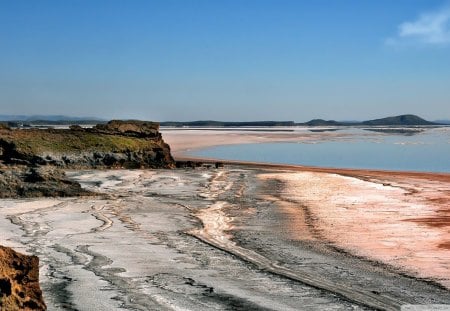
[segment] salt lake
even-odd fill
[[[390,128],[374,129],[348,128],[333,130],[348,134],[331,139],[320,139],[311,141],[258,143],[218,146],[192,151],[188,154],[197,157],[213,158],[231,160],[250,161],[341,168],[358,168],[411,171],[450,172],[450,127],[441,127],[439,128],[411,129]]]

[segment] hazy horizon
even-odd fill
[[[97,116],[66,115],[14,115],[0,114],[0,121],[9,121],[46,120],[52,121],[65,120],[89,120],[104,121],[113,120],[110,118],[105,118]],[[192,122],[203,121],[232,122],[262,122],[267,121],[286,122],[290,122],[301,123],[310,121],[314,119],[320,119],[332,121],[345,122],[360,122],[367,121],[379,118],[370,118],[355,120],[357,119],[325,119],[320,117],[316,117],[311,119],[305,120],[297,120],[265,119],[243,120],[224,119],[224,120],[197,119],[187,120],[161,120],[151,119],[153,120],[142,119],[118,118],[124,120],[138,120],[145,121],[168,122]],[[439,119],[432,119],[426,121],[450,121],[450,119],[441,118]],[[385,116],[380,118],[390,117],[395,117],[393,116]]]
[[[340,120],[367,120],[403,114],[414,114],[428,120],[450,119],[450,1],[434,0],[365,1],[347,0],[336,2],[324,1],[208,1],[204,0],[172,1],[44,1],[4,1],[0,3],[0,114],[91,116],[107,119],[141,119],[163,121],[217,120],[222,121],[288,120],[299,122],[317,118]]]

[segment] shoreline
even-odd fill
[[[324,239],[349,254],[382,263],[395,269],[406,270],[408,275],[422,279],[430,277],[434,280],[439,279],[439,274],[434,271],[433,263],[436,259],[443,268],[442,273],[443,280],[437,282],[449,290],[450,286],[446,257],[450,259],[447,253],[450,248],[450,235],[444,229],[450,222],[450,173],[442,172],[403,171],[376,169],[344,168],[323,167],[211,158],[188,156],[184,147],[191,142],[187,140],[180,146],[172,143],[174,158],[178,161],[189,161],[210,164],[220,163],[226,166],[257,170],[268,171],[269,180],[282,181],[285,194],[299,206],[303,205],[319,219],[319,229],[324,235]],[[364,235],[364,226],[354,227],[344,220],[338,220],[339,225],[333,229],[327,229],[336,224],[327,220],[327,213],[322,206],[328,206],[337,220],[340,216],[336,209],[352,210],[355,204],[348,201],[351,196],[356,203],[363,200],[366,204],[357,204],[355,221],[371,228],[371,232],[381,240],[386,239],[390,242],[377,243],[372,237],[364,241],[352,240],[351,236],[346,240],[342,240],[336,232],[344,236],[346,232],[340,229],[351,226],[354,231]],[[303,184],[298,184],[298,178],[306,174],[311,174],[311,178],[319,178],[316,187],[309,190],[315,192],[320,189],[319,196],[326,194],[322,202],[317,203],[314,197],[304,194],[298,195],[298,189],[309,187],[310,181],[306,180]],[[219,145],[217,141],[213,141],[208,137],[202,141],[201,146],[193,142],[189,151],[206,148],[206,143],[211,142],[209,147]],[[394,217],[390,226],[404,226],[392,236],[385,234],[383,224],[390,221]],[[358,192],[353,189],[344,178],[355,178],[362,182]],[[422,239],[423,232],[441,235],[440,239],[430,240]],[[290,216],[295,219],[300,211],[288,201]],[[235,141],[235,136],[223,141],[225,145],[232,144],[248,143],[248,141]],[[416,250],[428,255],[416,255],[406,260],[405,252],[413,252]],[[404,239],[407,230],[418,237],[417,243],[412,239]],[[328,178],[333,180],[331,189],[324,181]],[[334,207],[333,200],[343,201]],[[349,193],[341,193],[341,188],[346,188]],[[353,219],[353,213],[347,213],[348,218]],[[292,226],[290,219],[285,225]],[[365,201],[365,196],[374,197]],[[398,249],[390,245],[399,244]],[[391,195],[390,189],[394,190],[395,195]],[[379,206],[383,207],[380,211],[376,211]],[[332,176],[340,176],[342,180]],[[379,253],[370,249],[378,249]],[[376,187],[371,191],[372,184]],[[396,256],[404,258],[399,260]],[[370,211],[371,207],[375,212]]]
[[[229,165],[242,166],[258,169],[258,168],[265,169],[288,170],[295,171],[312,172],[336,174],[355,177],[378,177],[380,178],[385,177],[389,178],[394,177],[403,177],[427,179],[432,179],[440,181],[450,182],[450,173],[440,172],[405,171],[386,170],[376,169],[364,169],[342,168],[297,165],[293,164],[283,164],[264,162],[259,162],[235,160],[228,160],[211,158],[193,157],[180,155],[173,158],[177,161],[194,161],[212,164],[218,162]]]
[[[275,132],[271,130],[255,132],[243,131],[211,130],[206,129],[193,131],[189,130],[168,130],[161,129],[164,141],[170,145],[172,154],[174,157],[186,155],[187,152],[194,150],[218,146],[246,144],[269,143],[300,142],[310,142],[332,140],[351,137],[354,135],[350,133],[330,131],[324,132]],[[379,137],[381,133],[368,132],[361,136],[374,137]]]
[[[368,175],[379,178],[396,176],[397,177],[402,177],[427,179],[431,178],[441,181],[450,181],[450,172],[438,172],[391,170],[364,168],[346,168],[313,166],[307,165],[264,162],[247,161],[191,156],[189,152],[212,147],[247,144],[272,143],[330,141],[350,137],[354,134],[335,132],[324,132],[316,133],[306,132],[276,133],[268,131],[259,133],[239,132],[228,132],[225,130],[218,132],[205,129],[202,131],[198,130],[194,132],[187,130],[174,130],[166,131],[162,130],[163,139],[170,145],[171,152],[175,160],[180,161],[198,161],[208,163],[220,162],[225,164],[240,165],[245,165],[251,167],[282,169],[340,174],[340,175],[366,177]],[[362,135],[371,138],[378,137],[383,134],[373,132],[369,132]]]
[[[169,310],[174,306],[197,310],[208,310],[212,302],[222,309],[237,305],[246,310],[260,310],[267,306],[277,310],[297,310],[299,305],[312,310],[365,310],[365,305],[376,309],[397,310],[407,305],[431,306],[435,303],[450,305],[448,294],[450,287],[450,234],[447,230],[450,218],[450,173],[437,173],[335,168],[213,159],[183,156],[176,145],[172,145],[176,160],[225,164],[216,170],[213,165],[202,165],[201,169],[157,170],[73,170],[67,172],[69,178],[81,184],[85,189],[102,195],[80,198],[60,198],[28,200],[9,199],[0,201],[0,220],[4,225],[0,232],[5,241],[41,258],[42,286],[49,308],[56,309],[65,304],[77,309],[85,305],[111,310],[126,308]]]
[[[399,189],[391,193],[390,186],[373,187],[374,183],[328,173],[281,170],[255,164],[255,166],[226,165],[223,169],[137,170],[93,170],[68,172],[69,177],[81,183],[86,189],[103,194],[99,197],[25,200],[3,200],[0,212],[5,225],[0,233],[26,250],[40,255],[43,290],[49,307],[55,309],[65,302],[78,309],[82,305],[103,303],[107,310],[119,309],[120,303],[130,307],[166,310],[169,302],[181,307],[188,301],[193,304],[190,309],[207,310],[204,306],[214,302],[226,307],[238,303],[246,310],[259,310],[268,305],[277,310],[293,310],[306,303],[310,310],[323,310],[326,306],[338,310],[364,310],[363,304],[379,309],[396,309],[405,305],[450,304],[448,290],[418,274],[397,272],[379,265],[367,256],[359,256],[346,247],[332,248],[341,242],[324,230],[344,229],[360,239],[370,229],[357,217],[348,217],[352,212],[343,213],[338,198],[345,201],[350,191],[369,200],[360,204],[364,209],[366,202],[373,202],[373,193],[387,194],[393,200],[402,202],[405,191]],[[347,229],[345,221],[334,225],[319,221],[332,211],[331,220],[351,221],[358,228]],[[415,232],[404,230],[405,234],[415,237]],[[326,197],[340,192],[340,198]],[[55,290],[55,284],[61,284],[62,290]],[[318,197],[311,188],[320,189]],[[91,290],[101,295],[87,295]],[[300,186],[291,181],[305,183]],[[135,301],[133,297],[146,297]],[[399,224],[397,216],[393,222]],[[312,233],[310,239],[305,233]]]

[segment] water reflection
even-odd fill
[[[248,161],[254,161],[289,164],[345,168],[363,168],[413,171],[450,172],[450,128],[412,129],[391,129],[373,129],[369,132],[363,129],[354,129],[344,130],[346,135],[338,136],[332,138],[320,136],[320,133],[310,133],[317,136],[313,140],[286,143],[269,143],[234,145],[214,147],[194,152],[195,156]]]

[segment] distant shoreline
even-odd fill
[[[262,162],[245,161],[235,160],[226,160],[210,158],[180,156],[175,158],[176,161],[195,161],[212,164],[218,162],[228,165],[239,166],[244,166],[248,168],[264,169],[284,170],[306,172],[313,172],[335,174],[360,178],[364,179],[368,177],[375,178],[386,178],[393,177],[414,178],[430,180],[450,182],[450,173],[444,173],[413,171],[380,170],[378,169],[363,169],[341,168],[311,166],[307,166],[291,164],[282,164]]]
[[[326,120],[317,118],[306,122],[300,122],[280,120],[248,121],[226,121],[208,120],[186,121],[160,121],[159,124],[163,127],[167,126],[180,128],[187,127],[220,127],[224,128],[235,127],[272,127],[319,126],[414,126],[431,126],[450,125],[450,120],[439,120],[429,121],[413,114],[405,114],[401,115],[393,116],[362,121],[346,121]],[[60,115],[0,115],[0,123],[15,123],[22,126],[39,125],[56,125],[87,124],[103,124],[107,122],[105,119],[93,117],[75,117]]]
[[[450,173],[442,172],[432,172],[408,170],[377,169],[375,168],[350,168],[280,163],[251,161],[233,160],[218,158],[211,158],[191,155],[192,152],[213,147],[247,144],[274,143],[294,143],[302,142],[307,143],[321,141],[329,141],[337,139],[346,139],[351,135],[334,131],[320,132],[266,132],[266,133],[246,131],[211,131],[207,128],[203,134],[201,131],[191,131],[181,129],[177,131],[166,131],[162,129],[163,139],[170,145],[172,154],[175,159],[181,161],[198,161],[210,163],[219,162],[231,164],[237,164],[288,169],[316,171],[341,174],[355,174],[360,175],[369,174],[374,174],[380,176],[388,175],[394,173],[398,176],[422,175],[427,177],[450,178]],[[371,135],[369,131],[367,135]]]
[[[400,115],[363,121],[339,121],[333,120],[315,119],[305,122],[283,121],[235,121],[220,121],[210,120],[188,121],[170,121],[160,122],[161,126],[173,126],[177,127],[192,126],[227,127],[258,126],[396,126],[394,125],[406,126],[441,125],[441,123],[428,121],[416,115],[410,114]]]

